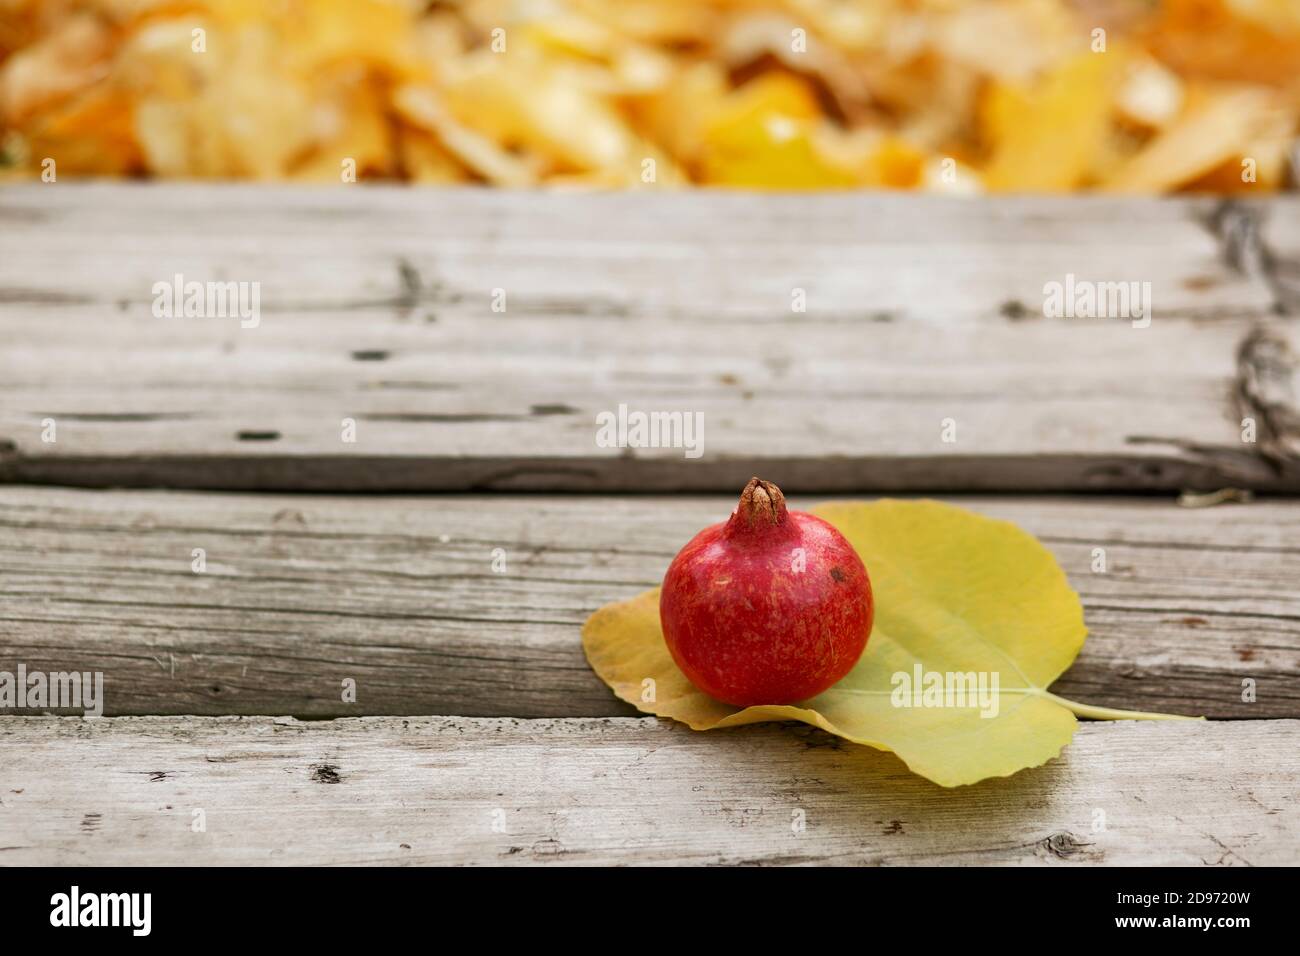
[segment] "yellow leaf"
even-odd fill
[[[1076,56],[1046,78],[1039,88],[1023,98],[1002,93],[997,103],[986,111],[986,119],[999,134],[984,179],[990,191],[1036,192],[1072,189],[1084,184],[1099,146],[1103,141],[1111,119],[1115,53],[1099,54],[1088,52]]]
[[[1125,120],[1141,128],[1157,130],[1165,127],[1177,117],[1185,96],[1184,84],[1177,75],[1151,57],[1136,59],[1126,73],[1117,92],[1116,107]]]
[[[536,183],[536,172],[532,164],[515,156],[487,137],[457,121],[444,107],[434,91],[416,85],[408,85],[396,90],[394,104],[400,115],[417,128],[433,133],[445,151],[488,182],[509,187],[524,187]]]
[[[506,147],[519,146],[551,159],[556,171],[590,170],[631,165],[634,140],[623,118],[608,102],[573,81],[574,72],[548,62],[537,50],[527,47],[521,37],[509,58],[488,53],[475,58],[461,75],[447,81],[443,94],[445,104],[458,121],[479,131]]]
[[[417,71],[411,56],[410,41],[414,12],[408,6],[386,0],[291,0],[273,15],[287,42],[280,43],[290,68],[305,75],[314,75],[325,68],[343,63],[367,63],[398,76],[407,76]],[[265,18],[264,2],[254,6],[254,17]]]
[[[801,189],[847,187],[855,182],[852,172],[830,161],[817,146],[814,135],[819,109],[815,97],[804,82],[783,74],[774,74],[755,80],[731,94],[716,113],[705,132],[700,171],[702,181],[719,185],[782,189]]]
[[[86,15],[65,19],[51,35],[6,59],[0,48],[0,125],[18,124],[68,97],[83,91],[98,79],[111,52],[111,32],[93,16]]]
[[[678,162],[693,166],[700,156],[709,124],[728,97],[728,82],[725,72],[715,63],[701,61],[683,69],[670,78],[664,89],[634,106],[652,140],[662,144]]]
[[[1291,0],[1166,0],[1154,6],[1152,19],[1145,26],[1149,48],[1167,66],[1187,79],[1250,83],[1285,89],[1293,86],[1297,63],[1300,59],[1300,8]]]
[[[885,500],[869,503],[831,503],[812,510],[839,529],[858,550],[871,575],[876,609],[875,625],[861,660],[842,681],[816,697],[793,706],[731,707],[698,691],[672,662],[660,629],[657,590],[600,609],[585,623],[584,650],[593,669],[623,699],[646,712],[679,720],[700,731],[765,721],[798,720],[861,744],[896,753],[911,770],[945,787],[958,786],[1040,765],[1058,755],[1076,730],[1075,715],[1106,717],[1158,717],[1089,707],[1060,699],[1045,689],[1073,662],[1086,635],[1080,602],[1054,558],[1036,539],[1014,525],[938,502]],[[921,690],[934,680],[934,674],[945,684],[941,706],[928,706]],[[983,675],[985,694],[958,694],[955,674],[977,689]]]
[[[1175,188],[1208,174],[1227,162],[1235,165],[1258,144],[1266,149],[1265,158],[1279,150],[1284,154],[1293,126],[1292,119],[1278,110],[1275,99],[1267,90],[1247,87],[1206,93],[1195,100],[1185,114],[1162,132],[1106,180],[1104,187],[1118,192],[1147,193]],[[1276,145],[1274,151],[1266,148],[1270,140]],[[1240,183],[1240,167],[1233,171]],[[1273,168],[1282,162],[1279,154]]]
[[[915,188],[920,182],[924,173],[926,155],[908,143],[895,137],[885,137],[869,163],[865,184],[890,188]]]
[[[141,165],[141,154],[132,137],[133,127],[132,103],[119,90],[98,87],[53,111],[34,127],[27,143],[28,152],[36,157],[57,156],[59,172],[97,174],[110,173],[121,174],[130,173]]]
[[[416,129],[403,129],[399,138],[399,149],[404,173],[412,182],[424,184],[430,183],[443,185],[463,182],[468,178],[464,169],[444,147],[432,136]]]

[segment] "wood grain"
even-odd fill
[[[908,772],[895,756],[843,743],[810,728],[768,725],[700,734],[654,719],[534,720],[443,718],[372,718],[303,723],[287,719],[188,718],[20,719],[0,720],[0,862],[17,865],[296,864],[1012,864],[1271,865],[1300,863],[1300,721],[1084,724],[1058,760],[1015,776],[946,791]]]
[[[1300,449],[1275,439],[1271,425],[1298,413],[1295,323],[1279,320],[1289,233],[1300,199],[1225,204],[1196,199],[1021,198],[969,202],[888,195],[753,196],[712,192],[543,195],[468,190],[300,189],[241,186],[57,184],[0,190],[0,481],[81,485],[325,491],[730,491],[761,470],[794,491],[1092,491],[1238,487],[1300,492]],[[259,282],[263,315],[257,328],[241,329],[237,318],[158,319],[151,312],[153,284],[179,274],[193,280]],[[1044,318],[1044,285],[1070,275],[1089,282],[1150,281],[1154,319],[1146,329],[1123,319]],[[688,459],[681,448],[598,448],[596,416],[619,408],[703,415],[702,457]],[[1281,346],[1240,357],[1263,326]],[[1261,439],[1243,442],[1241,419],[1261,418]],[[1260,356],[1270,361],[1269,389],[1257,389]],[[806,293],[807,312],[792,312],[793,290]],[[356,442],[343,441],[343,419],[356,421]],[[496,289],[505,290],[506,312],[491,311]],[[56,422],[56,442],[43,441],[46,419]]]
[[[595,608],[657,585],[674,553],[696,531],[728,514],[734,498],[506,496],[351,497],[95,491],[12,487],[0,491],[0,669],[103,671],[109,714],[279,714],[316,717],[386,714],[559,717],[631,714],[589,670],[580,648],[580,626]],[[1054,687],[1058,693],[1099,705],[1238,718],[1300,717],[1300,504],[1278,500],[1193,510],[1155,499],[959,498],[956,502],[1018,523],[1046,542],[1082,596],[1090,636],[1077,662]],[[192,573],[193,549],[205,549],[206,573]],[[357,682],[356,703],[342,702],[342,681]],[[1244,681],[1254,681],[1256,701],[1242,702]],[[1096,549],[1104,549],[1105,573],[1094,573]]]

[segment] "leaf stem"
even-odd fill
[[[1091,705],[1075,702],[1046,691],[1041,691],[1043,696],[1068,709],[1077,716],[1100,720],[1206,720],[1202,717],[1126,710]]]

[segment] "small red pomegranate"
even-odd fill
[[[746,486],[730,519],[702,530],[676,556],[665,575],[660,600],[661,626],[672,658],[696,687],[713,697],[736,706],[791,703],[811,698],[836,683],[856,664],[868,641],[873,619],[873,599],[866,567],[848,541],[832,525],[808,513],[788,510],[782,492],[773,483],[754,478]]]

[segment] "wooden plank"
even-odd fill
[[[265,718],[130,718],[103,720],[15,718],[0,721],[0,862],[17,865],[302,864],[956,864],[1276,865],[1300,863],[1300,721],[1163,724],[1084,724],[1059,760],[1005,779],[947,791],[907,772],[895,756],[843,743],[810,728],[768,725],[704,734],[652,719],[548,720],[377,718],[303,723]]]
[[[579,628],[593,609],[656,585],[675,552],[696,530],[728,514],[735,498],[571,497],[338,497],[94,491],[13,487],[0,492],[0,622],[6,669],[103,671],[108,714],[282,714],[319,717],[373,714],[562,717],[630,714],[589,670],[580,648]],[[1300,717],[1300,503],[1275,501],[1192,510],[1154,499],[992,499],[956,499],[959,503],[1017,523],[1043,538],[1082,595],[1091,634],[1078,661],[1054,687],[1060,694],[1101,705],[1223,717]],[[191,572],[194,548],[206,550],[206,574]],[[356,703],[342,701],[342,681],[357,681]],[[1105,549],[1106,573],[1092,572],[1097,548]],[[1255,702],[1242,702],[1245,680],[1255,681]],[[492,569],[499,548],[505,573]]]
[[[1269,328],[1281,347],[1269,351],[1272,411],[1255,406],[1258,362],[1241,362],[1242,349],[1279,310],[1277,286],[1234,237],[1300,212],[1297,198],[1225,205],[1199,199],[1013,198],[971,202],[898,195],[753,196],[715,192],[564,195],[371,188],[326,190],[241,186],[58,184],[7,187],[0,204],[0,481],[85,485],[329,491],[597,490],[731,491],[755,472],[782,472],[790,491],[935,490],[1171,490],[1233,486],[1300,492],[1300,450],[1278,441],[1242,442],[1242,417],[1281,420],[1295,411],[1296,331],[1289,322]],[[238,318],[162,319],[152,316],[153,286],[178,274],[192,280],[259,282],[262,312],[257,328],[241,329]],[[1150,281],[1153,321],[1143,329],[1124,319],[1044,318],[1044,285],[1070,276],[1089,282]],[[679,448],[599,447],[596,416],[627,410],[704,416],[698,459]],[[794,289],[806,293],[807,312],[792,312]],[[343,419],[356,421],[355,442],[343,441]],[[505,291],[506,312],[491,311],[496,289]],[[56,442],[45,442],[46,418],[56,421]]]

